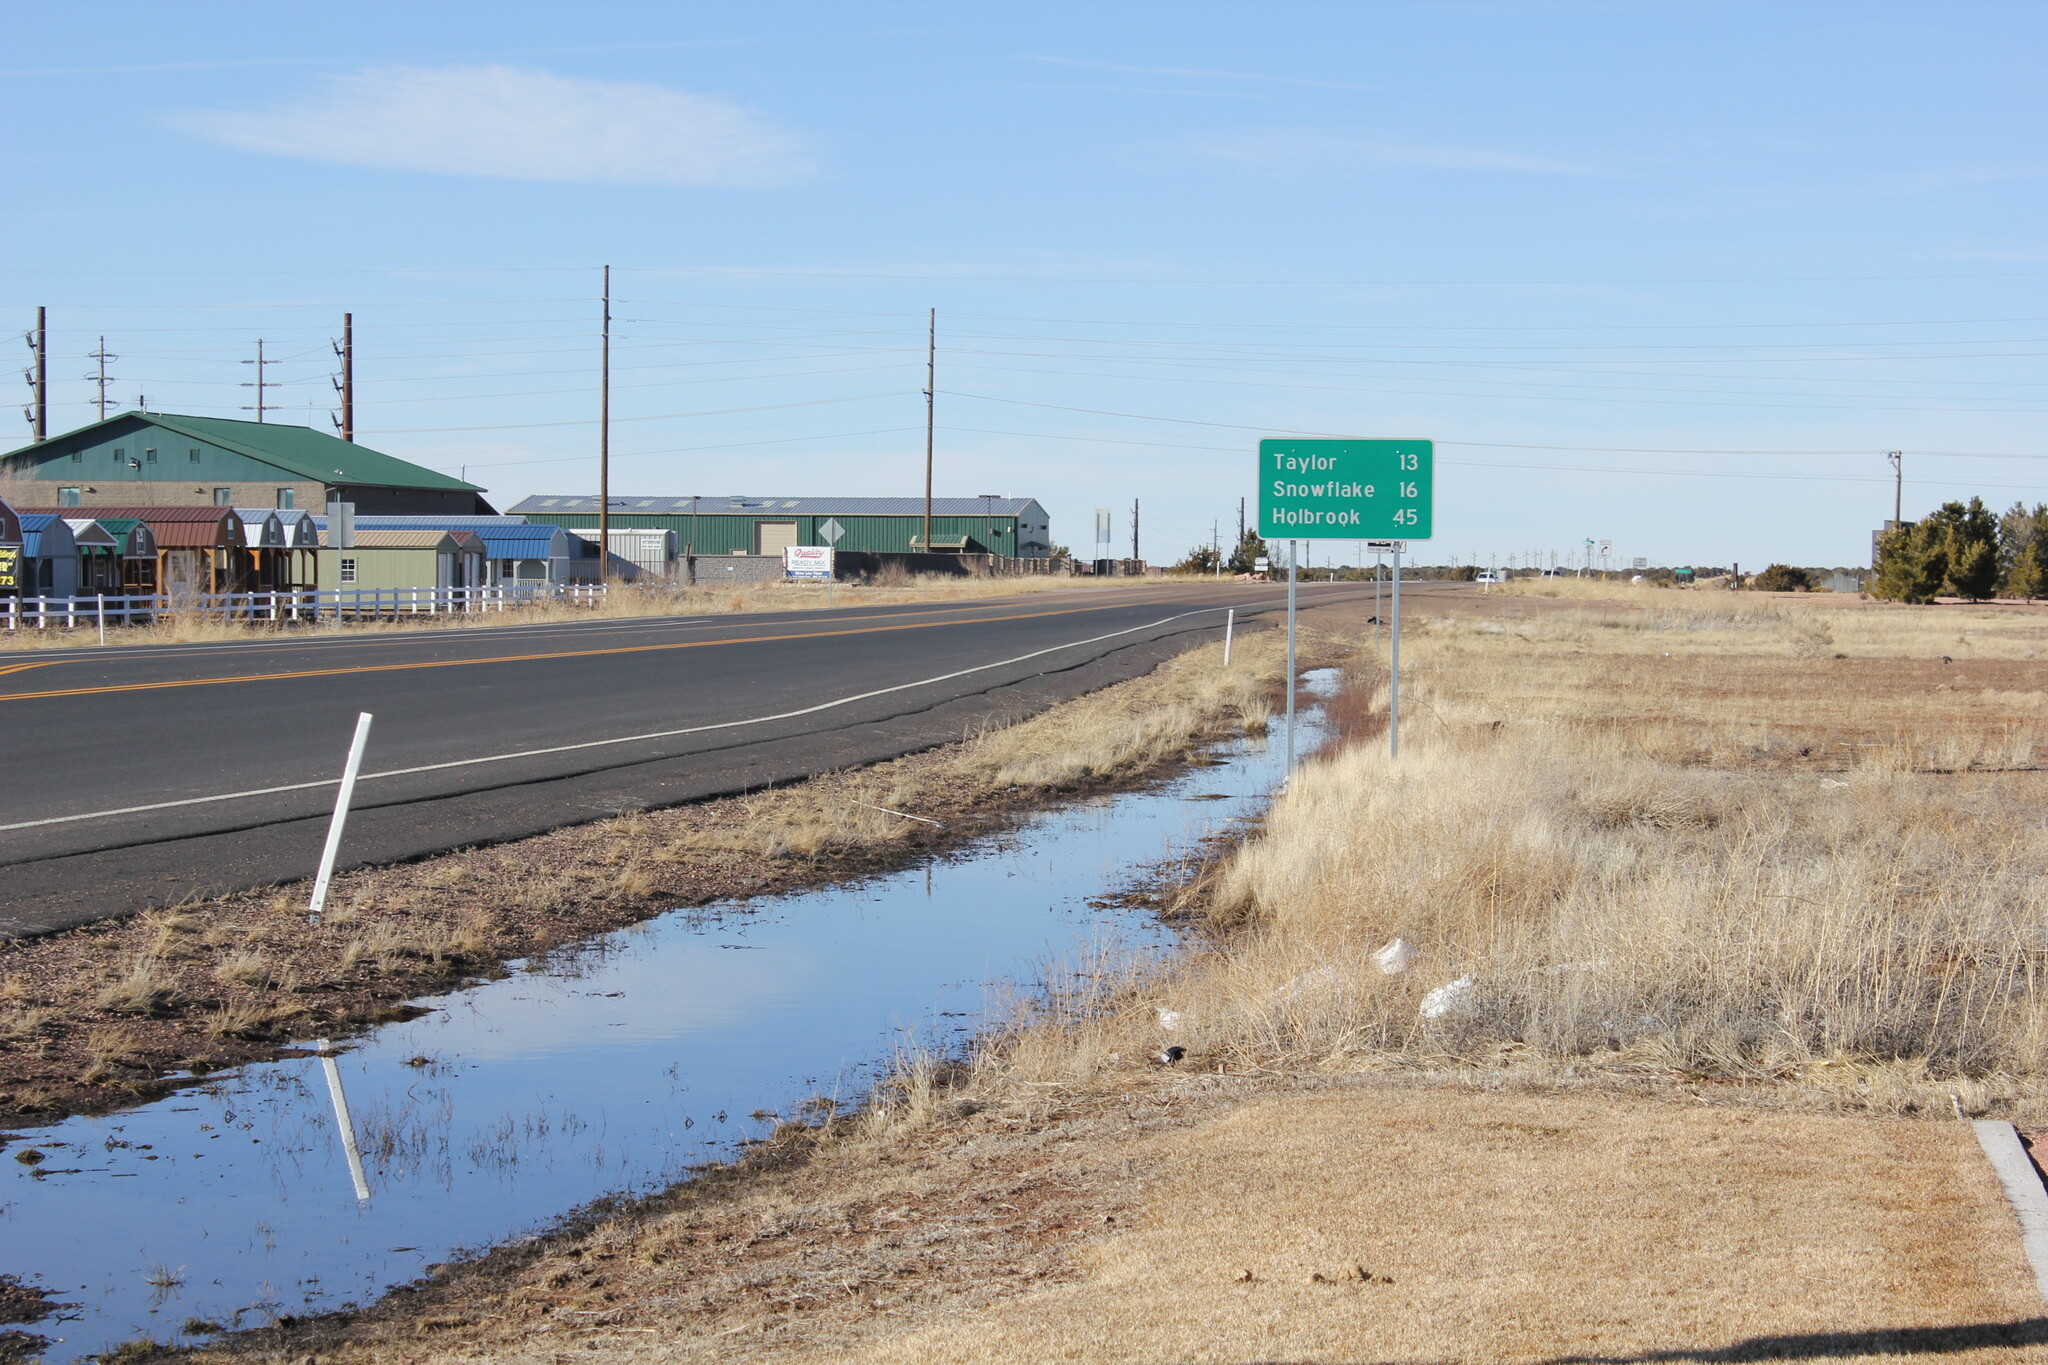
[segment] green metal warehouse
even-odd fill
[[[679,553],[701,555],[778,554],[788,546],[831,546],[842,551],[904,553],[925,551],[922,498],[612,497],[608,520],[614,529],[645,527],[674,531]],[[1037,500],[989,496],[936,498],[932,500],[932,551],[1042,558],[1052,551],[1047,514]],[[535,495],[509,510],[532,521],[587,528],[595,525],[600,504],[595,496]]]

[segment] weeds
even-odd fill
[[[136,958],[126,975],[106,984],[93,998],[95,1008],[110,1013],[148,1016],[159,1013],[171,1005],[176,997],[174,985],[153,956],[145,954]]]

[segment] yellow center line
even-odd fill
[[[584,621],[566,620],[518,625],[390,631],[355,637],[319,634],[264,640],[231,640],[186,647],[167,645],[124,645],[115,659],[155,659],[212,658],[247,650],[303,649],[323,652],[341,649],[396,647],[419,644],[473,642],[484,633],[532,632],[531,639],[610,630],[713,628],[731,624],[731,614],[708,615],[598,618]],[[833,613],[833,621],[862,621],[982,611],[1003,605],[984,601],[937,604],[912,604],[899,611],[878,607],[856,614]],[[16,667],[0,667],[0,675],[30,667],[90,661],[101,656],[96,650],[82,648],[64,657]],[[1157,598],[1157,589],[1123,598],[1124,602],[1150,606]],[[804,612],[820,613],[831,609],[805,607]]]
[[[35,662],[0,667],[0,675],[11,674],[35,668],[49,666],[67,661],[63,660],[44,660]]]
[[[0,695],[0,702],[109,694],[212,685],[276,681],[394,671],[405,671],[670,651],[752,643],[800,640],[1022,620],[1107,610],[1141,604],[1125,601],[1103,605],[984,617],[958,622],[926,621],[860,628],[742,637],[723,640],[701,640],[465,659],[366,665],[263,674],[119,684]]]

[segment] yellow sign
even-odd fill
[[[18,594],[20,589],[19,577],[21,546],[0,546],[0,593]]]

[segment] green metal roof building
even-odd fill
[[[363,515],[491,515],[481,487],[301,425],[130,411],[0,456],[0,497],[17,507],[40,508],[201,504],[319,510],[330,500],[352,501]]]
[[[1052,547],[1046,510],[1034,499],[989,496],[933,498],[931,546],[922,544],[924,503],[921,498],[867,498],[718,496],[666,497],[615,497],[610,500],[609,523],[615,529],[642,527],[674,531],[679,552],[698,555],[778,554],[788,546],[831,546],[839,550],[890,553],[934,551],[1046,558]],[[509,509],[533,522],[552,522],[574,529],[597,525],[598,498],[578,495],[535,495]]]

